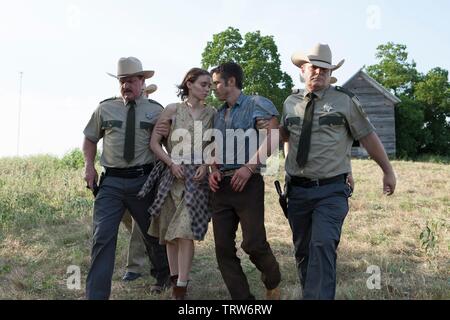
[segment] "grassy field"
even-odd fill
[[[450,299],[450,240],[449,236],[450,216],[450,165],[442,164],[396,161],[392,162],[399,178],[396,194],[389,198],[382,195],[381,172],[373,161],[355,160],[353,164],[356,183],[356,190],[350,201],[351,208],[344,225],[338,256],[338,272],[337,299]],[[83,299],[85,280],[89,265],[93,197],[85,188],[82,169],[75,169],[58,159],[48,156],[25,158],[0,158],[0,299]],[[290,229],[278,205],[278,199],[272,182],[282,177],[282,169],[278,176],[266,177],[266,224],[269,241],[281,267],[282,275],[282,298],[290,300],[299,298],[299,286],[294,263]],[[211,227],[205,241],[197,244],[189,292],[190,299],[229,299],[215,260],[212,232]],[[149,294],[149,287],[153,280],[148,273],[142,278],[132,283],[124,283],[120,280],[125,268],[129,235],[122,225],[119,235],[115,273],[113,279],[112,299],[168,299],[169,293],[158,296]],[[243,267],[249,279],[252,290],[258,299],[263,299],[264,289],[259,279],[259,272],[240,250]],[[69,290],[66,284],[68,276],[67,269],[70,265],[79,266],[81,271],[81,290]],[[371,275],[366,273],[368,266],[379,266],[381,273],[381,289],[368,289],[366,282]]]

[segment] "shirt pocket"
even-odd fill
[[[121,128],[122,128],[123,122],[124,121],[116,120],[107,120],[102,122],[102,130],[103,130],[108,133],[112,132]]]
[[[286,118],[286,126],[290,134],[293,134],[299,136],[301,132],[302,124],[302,119],[299,117],[288,117],[290,118]]]
[[[140,124],[140,129],[147,130],[151,132],[153,130],[154,124],[153,124],[149,122],[145,122],[141,121]]]
[[[334,142],[339,141],[343,138],[347,131],[346,126],[346,121],[344,115],[337,113],[332,114],[327,114],[319,116],[319,128],[321,136],[321,140],[325,142]]]

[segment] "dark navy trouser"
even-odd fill
[[[317,187],[306,188],[289,185],[288,190],[288,216],[291,229],[293,233],[293,241],[295,249],[295,257],[299,276],[303,291],[303,299],[322,299],[329,300],[335,298],[336,284],[336,252],[340,239],[342,226],[348,211],[348,198],[351,193],[350,188],[344,181]]]
[[[94,205],[93,230],[93,239],[91,255],[91,266],[88,274],[86,286],[86,295],[87,299],[108,299],[110,295],[112,279],[114,268],[116,246],[119,226],[126,208],[127,208],[139,227],[144,237],[144,241],[146,248],[152,267],[151,272],[152,276],[156,278],[158,283],[162,284],[166,282],[169,276],[169,270],[165,246],[159,244],[158,239],[147,234],[150,223],[150,216],[147,210],[155,198],[153,192],[143,199],[138,199],[136,196],[147,179],[148,175],[145,175],[137,178],[128,179],[116,177],[106,176],[101,186]]]

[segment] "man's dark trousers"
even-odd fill
[[[241,246],[244,251],[248,254],[251,261],[261,273],[261,278],[266,288],[270,290],[276,288],[281,280],[279,265],[267,241],[264,223],[264,182],[261,174],[255,174],[248,180],[247,184],[242,192],[234,192],[231,187],[231,177],[226,177],[222,179],[219,190],[213,194],[213,219],[212,217],[214,234],[216,256],[221,274],[233,300],[248,300],[256,298],[251,294],[247,279],[241,266],[240,260],[236,254],[236,245],[235,241],[237,228],[240,222],[243,240]]]
[[[93,240],[91,256],[91,265],[87,279],[86,288],[86,295],[87,299],[108,299],[110,295],[113,271],[114,271],[115,255],[118,232],[120,223],[126,208],[127,208],[141,230],[152,267],[151,274],[157,279],[157,283],[165,284],[170,274],[168,264],[165,246],[159,244],[158,239],[146,234],[150,224],[150,217],[147,211],[154,199],[154,193],[149,194],[145,199],[138,199],[136,196],[149,175],[144,175],[137,178],[125,178],[106,176],[101,186],[94,205],[93,230]]]
[[[299,276],[303,290],[303,299],[330,300],[335,298],[336,284],[336,262],[337,256],[336,252],[340,239],[342,226],[348,211],[348,198],[351,193],[350,187],[344,181],[316,187],[304,188],[290,184],[288,190],[288,214],[290,226],[292,230],[295,249],[295,255]]]

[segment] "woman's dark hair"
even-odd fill
[[[240,65],[234,62],[228,62],[222,64],[215,68],[211,70],[210,74],[212,75],[215,73],[220,74],[221,78],[224,79],[226,85],[228,85],[228,80],[232,77],[234,77],[236,82],[236,86],[237,88],[242,90],[243,86],[243,71]]]
[[[210,73],[206,70],[199,68],[193,68],[188,71],[183,80],[181,84],[177,86],[178,90],[178,92],[177,96],[181,97],[182,101],[183,100],[189,95],[189,89],[187,86],[187,82],[189,82],[193,83],[201,76],[205,75],[210,76]]]

